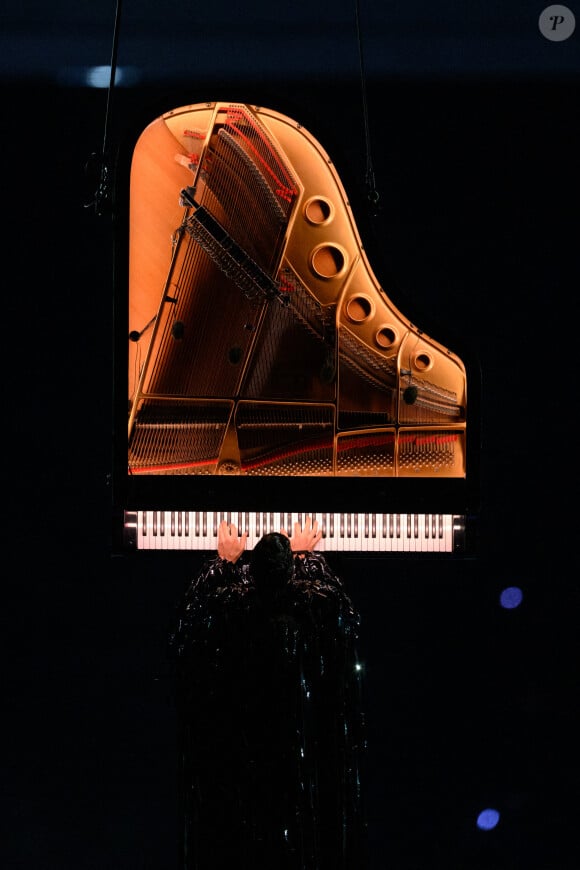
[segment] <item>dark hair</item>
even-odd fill
[[[279,533],[268,533],[259,540],[253,549],[250,559],[250,571],[256,585],[257,590],[272,593],[280,590],[286,586],[292,577],[294,560],[290,542],[286,536]]]

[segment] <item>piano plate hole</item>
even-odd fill
[[[363,296],[355,296],[348,300],[346,304],[346,312],[348,319],[355,323],[362,323],[368,319],[372,313],[372,305],[370,300]]]
[[[332,205],[326,200],[317,197],[309,200],[305,205],[304,212],[306,219],[312,224],[317,225],[321,225],[329,221],[332,215]]]
[[[398,341],[398,335],[394,328],[386,326],[378,330],[375,337],[376,342],[379,347],[387,349],[393,346]]]
[[[240,470],[239,463],[232,459],[225,459],[219,464],[218,469],[218,473],[222,475],[239,474]]]
[[[313,270],[319,277],[326,278],[331,278],[336,276],[343,270],[345,263],[345,256],[339,248],[333,245],[323,245],[314,250],[311,256],[311,265]]]
[[[415,355],[413,362],[415,369],[424,372],[429,370],[433,366],[433,361],[429,354],[424,352],[420,352]]]

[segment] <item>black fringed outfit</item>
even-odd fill
[[[366,849],[361,790],[361,770],[364,753],[364,725],[361,701],[361,672],[356,649],[359,618],[342,585],[320,553],[294,557],[294,577],[287,586],[277,593],[257,592],[250,575],[246,553],[235,564],[216,558],[208,562],[186,591],[169,644],[176,667],[176,698],[179,725],[180,809],[182,816],[182,867],[186,870],[247,870],[269,866],[273,870],[364,870]]]

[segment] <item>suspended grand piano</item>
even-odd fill
[[[214,550],[218,523],[224,517],[249,534],[249,547],[263,532],[288,528],[309,513],[320,521],[324,535],[318,549],[356,552],[453,554],[469,552],[473,505],[467,437],[467,372],[463,360],[418,329],[396,309],[368,263],[345,190],[326,151],[301,125],[274,110],[220,102],[185,106],[158,117],[140,134],[132,153],[128,218],[128,339],[122,364],[128,381],[128,440],[118,440],[114,501],[122,520],[122,549]]]

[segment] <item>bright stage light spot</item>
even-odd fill
[[[496,827],[500,819],[500,815],[498,811],[492,808],[488,808],[482,811],[481,811],[477,819],[477,826],[482,830],[488,831]]]
[[[503,590],[500,595],[500,603],[503,608],[508,609],[512,609],[518,607],[522,601],[523,597],[523,593],[520,587],[508,587]]]
[[[108,64],[99,66],[73,67],[65,67],[59,70],[57,77],[58,83],[63,86],[84,87],[106,89],[110,87],[111,68]],[[130,87],[138,84],[140,77],[139,71],[136,67],[126,66],[118,66],[115,70],[115,87]]]
[[[111,67],[104,65],[102,66],[96,66],[87,68],[86,73],[86,82],[87,86],[97,88],[105,88],[109,87],[111,74]],[[115,72],[115,86],[126,86],[135,82],[135,73],[133,69],[122,67],[116,67]]]

